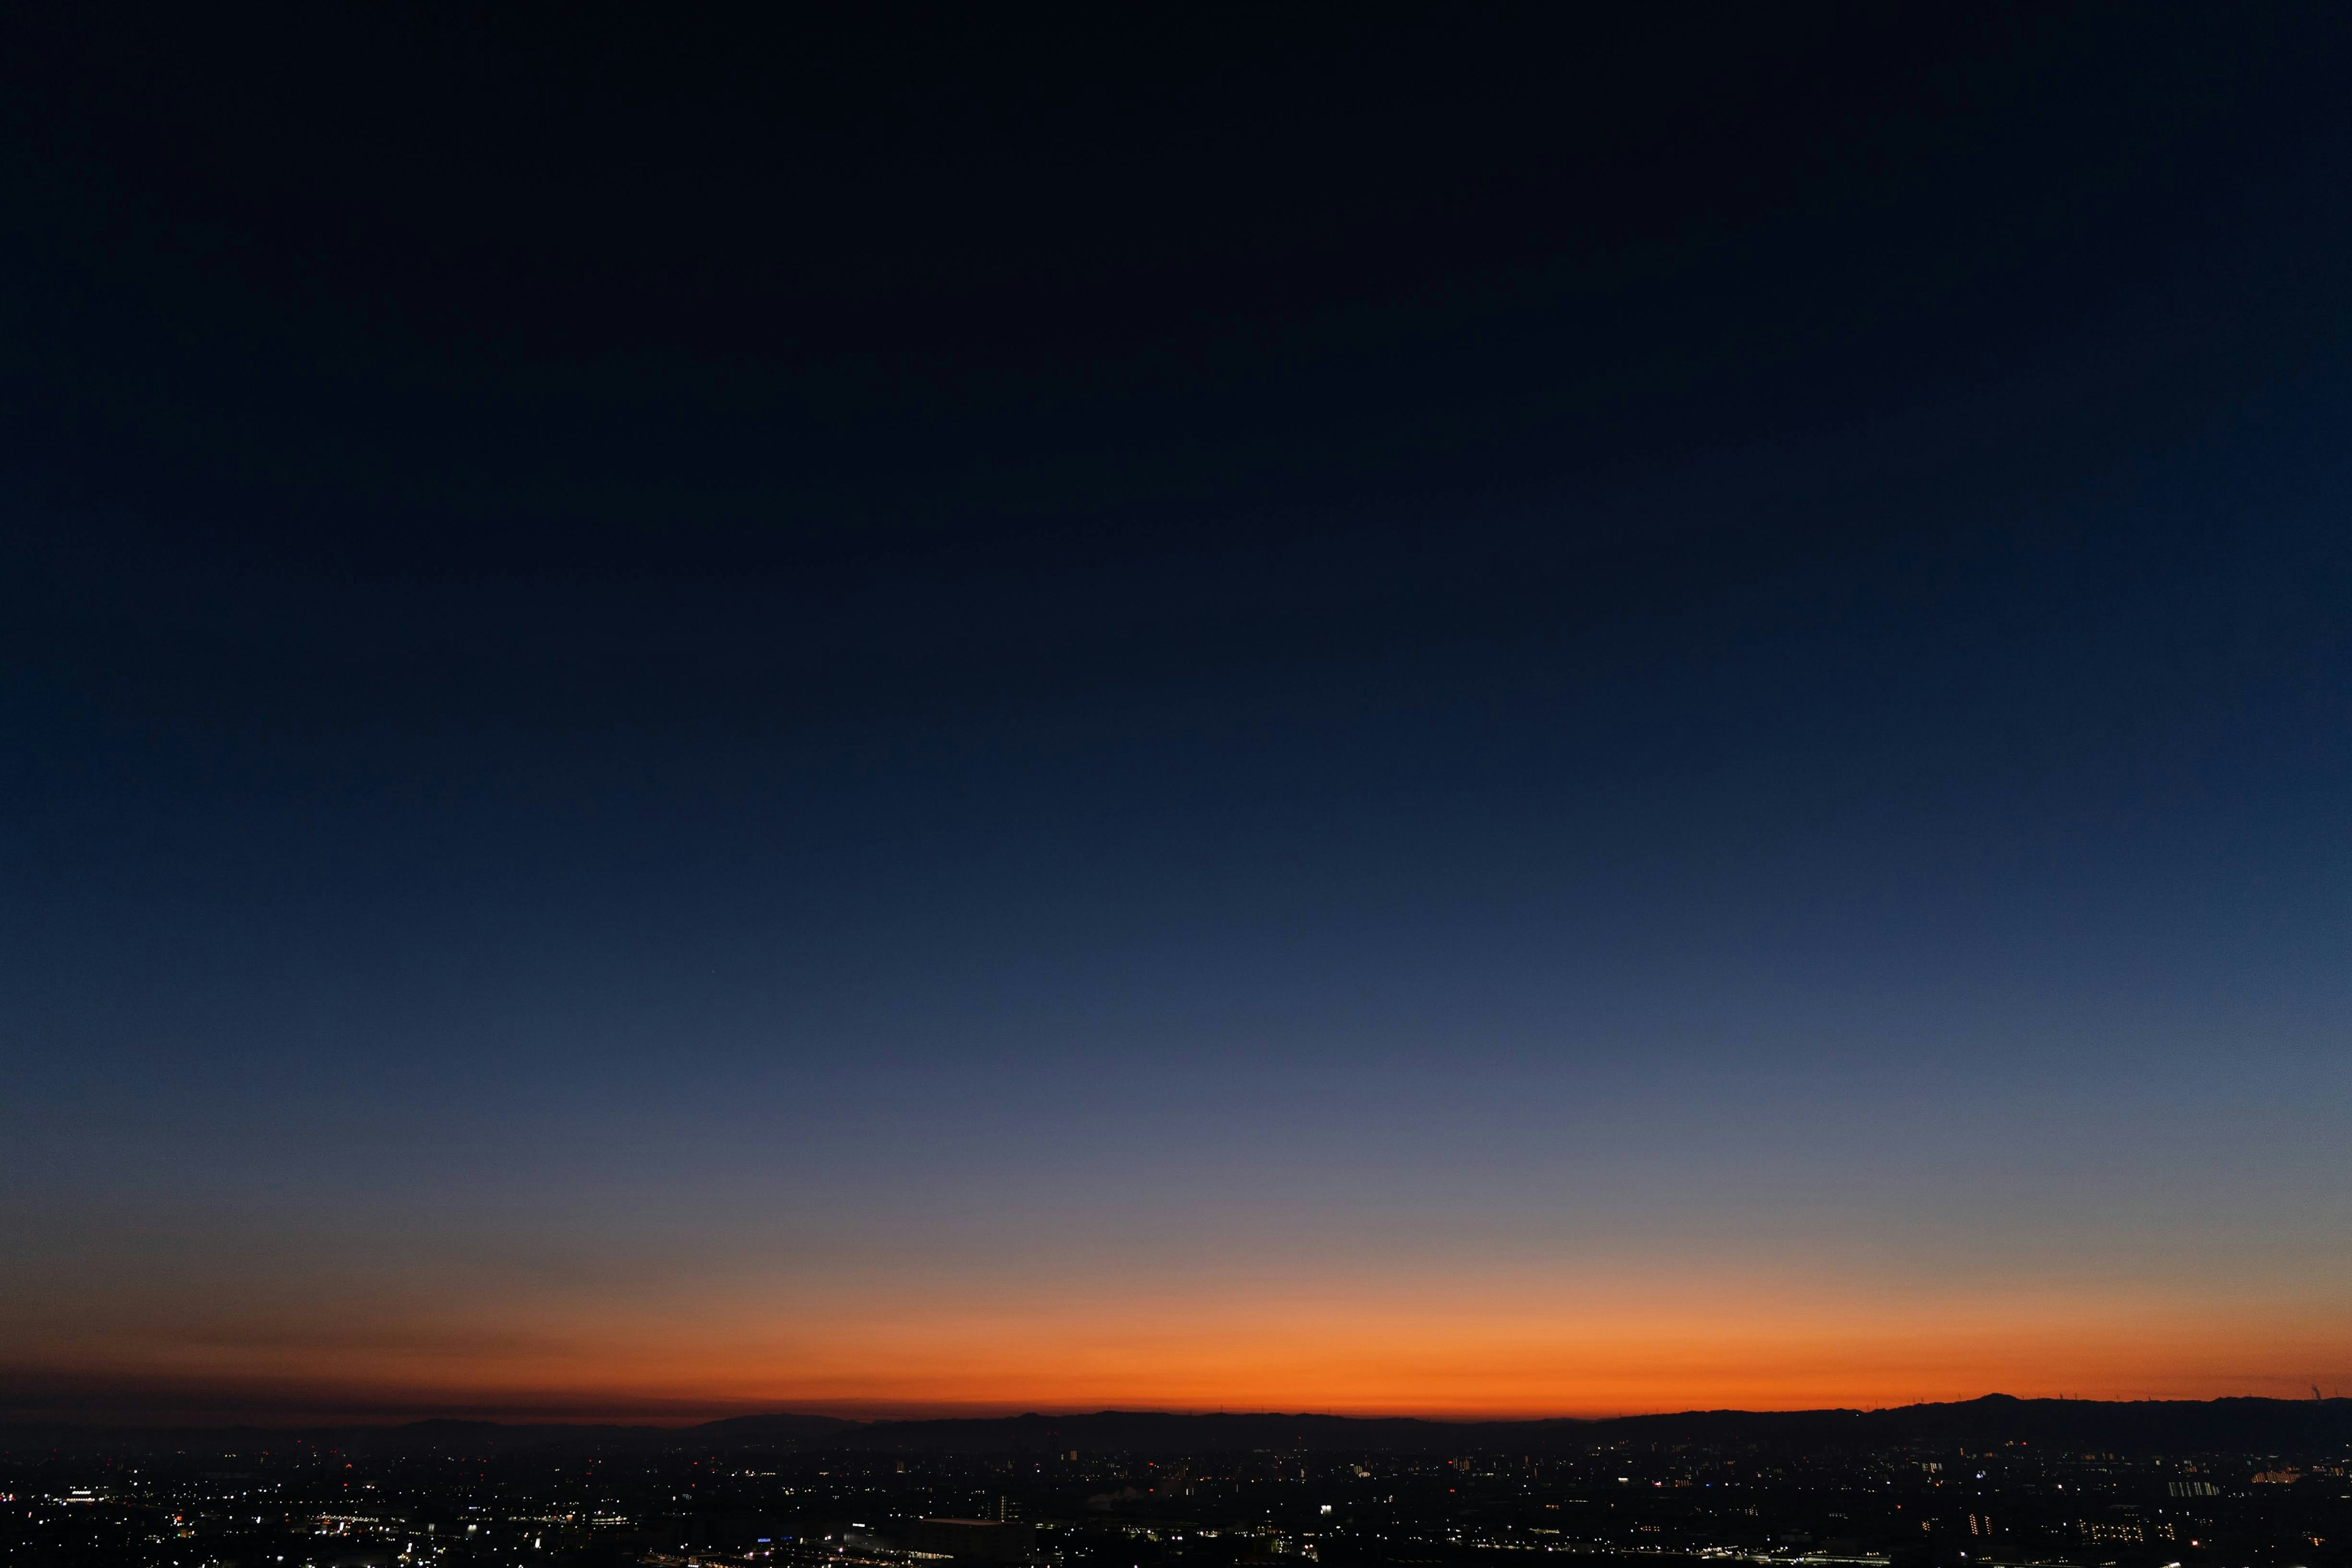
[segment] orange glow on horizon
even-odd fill
[[[2291,1301],[2256,1311],[2188,1302],[2072,1301],[2020,1294],[1904,1302],[1738,1289],[1705,1297],[1568,1300],[1250,1300],[940,1305],[926,1300],[793,1310],[735,1299],[601,1318],[553,1303],[509,1320],[461,1313],[424,1328],[353,1321],[332,1333],[283,1322],[50,1336],[39,1353],[7,1369],[9,1384],[53,1401],[401,1418],[436,1413],[574,1419],[688,1420],[780,1409],[865,1415],[1129,1409],[1303,1411],[1450,1418],[1586,1416],[1696,1408],[1866,1408],[1983,1395],[2188,1398],[2300,1392],[2303,1380],[2351,1360],[2337,1316]]]

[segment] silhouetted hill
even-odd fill
[[[2024,1400],[1994,1394],[1973,1401],[1868,1411],[1696,1412],[1597,1420],[1460,1422],[1274,1414],[1181,1415],[1116,1411],[1048,1416],[877,1422],[843,1429],[830,1442],[850,1450],[1039,1454],[1069,1449],[1171,1454],[1260,1450],[1453,1453],[1501,1449],[1531,1452],[1603,1442],[1734,1444],[1790,1448],[2030,1444],[2121,1452],[2296,1450],[2352,1443],[2352,1400],[2297,1401],[2238,1397],[2208,1402]]]
[[[2082,1451],[2287,1454],[2352,1446],[2352,1399],[2110,1402],[2016,1398],[1995,1394],[1976,1400],[1865,1411],[1701,1411],[1612,1418],[1476,1422],[1271,1413],[1189,1415],[1143,1411],[864,1422],[793,1412],[737,1417],[681,1428],[609,1425],[515,1425],[446,1418],[392,1426],[110,1428],[50,1423],[0,1426],[0,1451],[266,1447],[301,1444],[358,1451],[501,1452],[562,1447],[641,1451],[683,1447],[1022,1455],[1066,1452],[1179,1455],[1257,1451],[1453,1455],[1484,1452],[1537,1453],[1607,1443],[1742,1446],[1794,1450],[1989,1447],[2012,1442]]]
[[[2120,1452],[2211,1451],[2269,1452],[2339,1446],[2352,1440],[2352,1399],[2295,1401],[2246,1397],[2212,1400],[2115,1402],[2018,1398],[1993,1394],[1972,1401],[1911,1405],[1866,1412],[1835,1411],[1763,1413],[1723,1411],[1624,1417],[1593,1425],[1597,1433],[1648,1442],[1746,1442],[1786,1447],[1885,1447],[1908,1445],[1991,1446],[2014,1441],[2061,1447]]]
[[[724,1443],[802,1442],[818,1440],[866,1425],[856,1421],[824,1415],[781,1413],[723,1419],[684,1429],[692,1438]]]
[[[854,1451],[1045,1454],[1060,1451],[1150,1453],[1222,1453],[1267,1449],[1303,1452],[1454,1452],[1482,1446],[1477,1434],[1510,1434],[1509,1442],[1549,1445],[1557,1429],[1582,1430],[1587,1424],[1571,1420],[1463,1425],[1403,1417],[1384,1418],[1271,1413],[1184,1415],[1156,1412],[1104,1411],[1093,1414],[874,1422],[839,1435],[837,1446]]]

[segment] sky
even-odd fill
[[[2352,1382],[2352,592],[2347,25],[2325,9],[2065,6],[1290,17],[538,13],[445,19],[373,10],[11,18],[0,102],[0,1419],[611,1419],[1138,1407],[1526,1416],[2017,1396],[2293,1396]]]

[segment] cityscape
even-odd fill
[[[1537,1555],[1937,1568],[1979,1563],[2113,1568],[2313,1568],[2352,1562],[2352,1401],[2129,1405],[1997,1399],[1872,1413],[1704,1414],[1601,1421],[1460,1424],[1328,1417],[1091,1415],[858,1423],[784,1415],[672,1429],[427,1422],[385,1428],[116,1431],[12,1428],[5,1437],[6,1557],[12,1568],[125,1563],[146,1568],[383,1568],[425,1564],[888,1565],[957,1563],[1084,1568],[1218,1568],[1300,1562],[1346,1568],[1497,1565]]]

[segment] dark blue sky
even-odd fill
[[[1885,18],[1822,10],[1766,31],[1692,12],[1604,27],[1513,20],[1245,37],[1193,23],[1093,37],[793,36],[720,23],[420,27],[332,10],[252,37],[185,19],[22,37],[8,142],[7,577],[0,609],[0,988],[9,1403],[27,1411],[603,1410],[1118,1403],[1546,1412],[1963,1394],[2275,1392],[2352,1372],[2344,1147],[2351,591],[2341,27],[2318,12],[2061,9]]]

